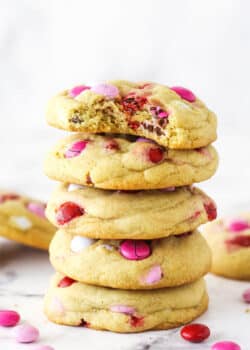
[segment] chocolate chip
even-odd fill
[[[154,128],[155,131],[158,136],[164,135],[164,133],[159,126],[158,126]]]
[[[148,124],[145,122],[143,122],[142,125],[144,128],[145,129],[151,132],[152,132],[154,128],[152,124]]]
[[[159,119],[158,120],[158,124],[163,127],[165,127],[167,123],[167,119],[163,118]]]
[[[78,116],[80,115],[74,115],[69,121],[76,124],[78,123],[82,123],[82,121],[80,117]]]
[[[90,327],[90,323],[86,321],[83,319],[81,319],[79,323],[79,327],[88,327],[86,328]]]
[[[165,124],[163,120],[159,120],[158,123],[158,124],[160,127],[164,127],[164,123]]]
[[[92,179],[91,178],[89,174],[89,172],[86,177],[86,184],[91,185],[93,185]]]
[[[129,98],[124,99],[124,103],[125,102],[129,103],[134,102],[134,98],[131,97]]]

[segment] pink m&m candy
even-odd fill
[[[80,155],[82,152],[86,147],[89,142],[89,140],[80,140],[82,141],[78,141],[72,144],[68,150],[64,153],[65,158],[72,158]]]
[[[161,280],[163,276],[163,272],[160,266],[158,265],[153,267],[149,270],[149,271],[147,275],[143,278],[142,277],[142,282],[148,285],[151,285],[157,283]]]
[[[69,91],[69,95],[73,98],[77,96],[81,93],[86,90],[89,90],[90,88],[89,86],[81,85],[80,86],[76,86]]]
[[[174,192],[176,189],[176,187],[172,186],[170,187],[168,187],[160,189],[159,191],[164,192]]]
[[[233,232],[239,232],[244,230],[250,227],[249,226],[249,225],[247,221],[243,219],[237,219],[230,221],[227,226],[227,229]]]
[[[245,303],[250,303],[250,289],[247,289],[247,291],[246,289],[242,295],[243,299]]]
[[[122,256],[129,260],[141,260],[146,258],[151,255],[151,250],[149,245],[146,241],[134,240],[126,240],[121,243],[120,248],[120,252]]]
[[[175,86],[170,88],[172,89],[171,90],[175,91],[181,98],[188,101],[189,102],[194,102],[196,100],[196,96],[189,90],[183,87]]]
[[[36,345],[28,348],[31,350],[54,350],[54,348],[50,346],[46,345]]]
[[[91,91],[95,92],[95,93],[100,95],[104,95],[106,98],[111,99],[118,97],[119,93],[119,91],[117,87],[113,85],[107,84],[99,84],[91,88]]]
[[[241,347],[237,344],[231,341],[221,341],[223,342],[218,342],[212,345],[211,350],[241,350]]]
[[[155,144],[156,143],[152,140],[146,138],[140,137],[136,139],[136,142],[142,142]]]
[[[9,310],[0,310],[0,326],[6,327],[10,327],[14,326],[18,323],[20,319],[20,315],[15,311]]]
[[[150,110],[153,116],[159,118],[159,119],[166,118],[169,116],[169,112],[168,112],[164,110],[159,106],[154,106],[150,107]]]
[[[27,208],[29,211],[33,213],[42,218],[45,218],[45,211],[46,205],[41,203],[31,202],[29,204],[28,202]]]
[[[16,341],[20,343],[31,343],[37,341],[37,340],[39,337],[39,333],[38,329],[30,325],[26,324],[18,326],[16,326],[13,330],[13,334]]]
[[[129,306],[123,305],[114,305],[110,307],[110,309],[112,312],[121,313],[129,315],[131,315],[135,314],[136,311],[135,308]]]

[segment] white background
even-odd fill
[[[77,84],[116,78],[157,81],[171,85],[182,85],[191,89],[217,113],[219,122],[219,140],[217,144],[221,159],[218,175],[203,186],[218,201],[220,213],[232,208],[236,202],[244,205],[248,202],[250,169],[249,158],[250,98],[249,94],[250,64],[250,30],[249,19],[250,3],[246,0],[208,0],[182,0],[108,0],[104,1],[90,0],[45,0],[41,1],[23,0],[0,0],[0,121],[1,163],[0,186],[17,189],[38,196],[47,198],[54,184],[42,175],[42,161],[45,153],[63,133],[46,126],[44,119],[44,109],[49,97],[63,89]]]
[[[249,0],[104,0],[0,0],[0,187],[13,189],[46,199],[55,184],[42,174],[42,163],[45,152],[65,133],[54,130],[45,124],[44,115],[45,106],[49,97],[61,90],[78,84],[113,79],[149,80],[174,85],[182,85],[191,89],[218,115],[219,129],[219,139],[216,144],[221,158],[219,170],[215,177],[201,186],[217,201],[220,214],[250,208],[249,191],[250,167],[250,141],[249,137],[250,121],[250,98],[249,94],[250,68],[250,26],[249,22],[250,4]],[[42,296],[50,271],[46,254],[12,246],[12,253],[2,250],[1,265],[3,269],[0,280],[2,296],[0,301],[9,308],[18,306],[28,320],[43,325],[44,341],[65,350],[80,343],[87,349],[99,349],[102,345],[115,344],[117,349],[141,349],[137,342],[141,339],[152,341],[159,335],[120,336],[84,330],[84,339],[81,331],[49,325],[42,314],[41,299],[26,297],[26,293],[34,292],[34,269],[41,271],[37,276],[37,289]],[[239,341],[244,350],[249,349],[249,338],[247,328],[249,324],[249,315],[244,312],[245,307],[240,300],[240,295],[247,285],[210,277],[209,289],[211,298],[210,312],[201,319],[212,327],[213,337],[203,349],[209,349],[212,342],[224,338]],[[170,348],[165,345],[176,343],[171,349],[193,349],[191,345],[183,345],[177,331],[164,333],[166,340],[161,340],[157,349]],[[11,271],[18,277],[6,286],[4,279]],[[3,345],[6,350],[20,348],[6,340]],[[32,305],[33,312],[32,316],[28,305]]]

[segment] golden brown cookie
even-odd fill
[[[91,86],[81,85],[65,91],[51,99],[48,106],[46,117],[50,125],[69,131],[96,133],[119,133],[130,134],[151,139],[165,147],[176,149],[190,149],[206,146],[216,139],[216,116],[190,90],[180,87],[171,87],[149,82],[112,81],[107,83]]]
[[[139,240],[95,240],[79,236],[71,236],[66,230],[59,230],[55,235],[50,246],[50,259],[53,266],[56,270],[73,279],[84,283],[122,289],[152,289],[177,286],[193,282],[203,276],[210,270],[211,258],[211,252],[204,238],[196,231],[186,234],[151,241]]]
[[[84,134],[74,134],[60,141],[48,155],[45,162],[45,172],[51,178],[62,182],[73,183],[107,189],[133,190],[142,189],[152,189],[187,185],[206,180],[214,174],[217,168],[218,162],[218,157],[216,151],[212,146],[191,150],[182,150],[166,149],[147,139],[133,137],[125,137],[114,135],[106,135]]]
[[[165,190],[143,191],[130,192],[126,191],[113,191],[101,190],[80,186],[63,184],[53,193],[47,207],[46,214],[49,220],[57,227],[63,228],[72,234],[93,238],[114,239],[155,239],[183,233],[193,230],[209,220],[213,220],[216,216],[216,208],[214,202],[205,194],[197,188],[183,187]]]
[[[49,319],[56,323],[74,326],[86,326],[90,328],[108,330],[125,333],[139,332],[152,329],[166,329],[173,328],[192,321],[200,315],[207,309],[208,303],[208,297],[206,292],[205,281],[201,279],[191,284],[174,288],[166,288],[150,291],[131,291],[92,286],[73,281],[60,274],[56,274],[52,280],[51,284],[45,298],[45,312]]]
[[[49,223],[44,214],[46,205],[42,202],[25,197],[12,192],[0,191],[0,235],[7,238],[33,247],[47,250],[50,242],[55,232],[55,227]]]
[[[211,271],[215,274],[230,278],[242,280],[250,280],[250,214],[241,214],[234,217],[221,219],[217,220],[212,223],[205,225],[203,233],[212,251],[212,266]]]

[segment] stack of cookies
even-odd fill
[[[50,320],[57,323],[123,332],[138,332],[151,329],[168,329],[190,322],[205,311],[208,305],[208,298],[203,277],[210,269],[211,257],[207,243],[197,230],[198,226],[217,217],[215,203],[204,193],[191,184],[210,178],[216,171],[218,159],[215,149],[209,144],[216,139],[216,117],[191,91],[180,87],[168,87],[153,83],[135,83],[124,81],[114,81],[90,87],[83,85],[64,91],[50,101],[47,113],[47,121],[51,125],[64,130],[76,132],[58,143],[48,156],[45,163],[45,172],[51,178],[62,182],[49,201],[46,211],[48,219],[59,228],[50,246],[50,260],[57,272],[52,281],[45,299],[45,312]]]

